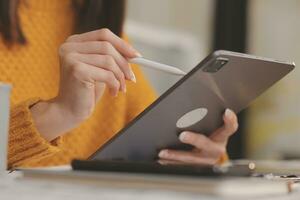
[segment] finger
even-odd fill
[[[119,37],[113,33],[108,29],[99,29],[101,30],[97,30],[80,34],[70,36],[67,40],[67,42],[77,42],[96,41],[107,41],[113,45],[120,53],[126,57],[131,58],[136,57],[140,57],[140,53],[136,50],[134,48]]]
[[[220,143],[227,143],[228,138],[237,131],[238,127],[238,122],[237,117],[234,112],[229,109],[226,109],[224,116],[223,114],[224,125],[220,128],[215,131],[210,137],[213,141]]]
[[[115,61],[118,65],[123,73],[124,73],[126,78],[131,81],[136,82],[136,79],[134,74],[128,62],[112,45],[112,44],[106,41],[90,41],[86,42],[74,42],[66,43],[61,47],[60,51],[69,53],[74,52],[84,54],[92,54],[109,55],[113,57]]]
[[[190,132],[184,131],[186,132],[182,132],[179,137],[180,141],[186,144],[189,144],[193,146],[203,154],[203,155],[208,156],[218,157],[222,155],[226,152],[225,146],[218,143],[213,142],[211,139],[201,134],[197,133]]]
[[[214,158],[210,157],[206,158],[207,157],[200,157],[202,156],[198,154],[200,153],[194,152],[183,151],[175,150],[171,150],[167,149],[169,150],[162,150],[159,154],[159,158],[169,160],[183,162],[189,164],[194,164],[209,165],[213,165],[217,163],[218,159],[219,158]]]
[[[123,73],[118,66],[115,61],[111,56],[107,55],[88,54],[78,54],[77,57],[78,60],[87,64],[101,68],[106,69],[104,70],[112,71],[117,79],[118,79],[121,85],[120,88],[123,92],[126,92],[126,89],[125,78]]]
[[[100,82],[96,82],[95,89],[95,97],[97,103],[103,95],[105,90],[105,83]]]
[[[104,69],[95,67],[85,63],[79,62],[78,62],[74,65],[73,70],[74,76],[80,77],[78,79],[84,82],[88,82],[92,83],[99,82],[105,83],[109,89],[112,96],[117,96],[120,87],[120,83],[119,82],[111,71],[108,71]]]

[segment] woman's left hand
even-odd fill
[[[194,164],[213,165],[218,163],[222,157],[226,155],[226,146],[229,138],[238,128],[237,117],[234,112],[227,108],[223,117],[224,125],[218,129],[214,132],[208,137],[202,134],[186,131],[182,132],[179,136],[180,141],[186,144],[192,145],[194,148],[190,151],[185,151],[165,149],[160,151],[159,156],[159,163],[164,164],[177,164],[181,163],[190,164]]]

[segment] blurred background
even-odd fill
[[[285,1],[281,0],[171,0],[128,0],[127,20],[125,30],[134,46],[150,59],[176,66],[187,72],[212,51],[216,49],[223,49],[241,52],[245,52],[261,56],[300,63],[300,0]],[[238,133],[229,141],[229,153],[232,158],[273,159],[300,159],[300,93],[298,89],[300,84],[300,72],[297,66],[295,71],[286,77],[261,96],[246,110],[239,114],[240,127]],[[163,92],[175,83],[179,78],[149,70],[144,70],[147,76],[159,94]]]

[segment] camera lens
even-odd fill
[[[228,59],[226,58],[219,58],[221,57],[218,58],[208,66],[203,69],[203,71],[210,73],[215,73],[219,71],[222,67],[228,63]]]

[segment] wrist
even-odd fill
[[[37,129],[40,133],[42,137],[48,141],[51,141],[56,138],[62,135],[66,132],[73,128],[80,123],[79,120],[73,119],[68,113],[66,109],[59,103],[54,100],[50,100],[48,101],[42,101],[37,103],[30,108],[33,119],[35,123],[35,125]]]

